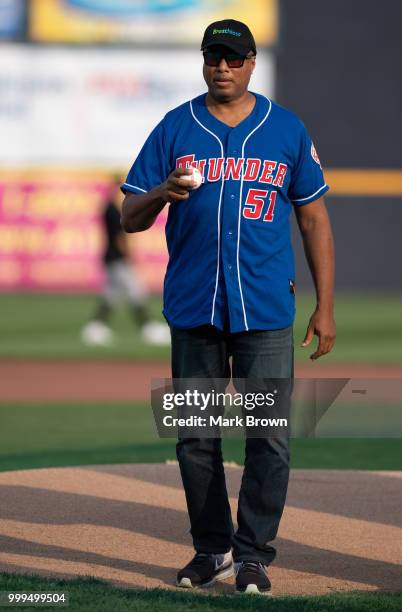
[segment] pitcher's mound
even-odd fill
[[[173,588],[176,572],[193,556],[188,521],[178,467],[173,464],[135,464],[5,472],[0,474],[0,570],[16,573],[32,573],[50,576],[69,577],[89,575],[125,586]],[[368,590],[398,591],[400,587],[401,500],[402,472],[379,472],[324,470],[294,470],[291,475],[287,504],[276,543],[278,555],[270,570],[274,594],[323,594],[331,591]],[[235,467],[227,467],[226,472],[234,517],[242,470]],[[231,580],[211,588],[209,592],[232,592]]]

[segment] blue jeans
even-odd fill
[[[235,561],[251,560],[270,565],[277,551],[270,543],[276,537],[286,498],[289,476],[289,435],[280,435],[273,437],[247,438],[245,445],[245,462],[239,497],[237,520],[238,528],[234,531],[226,486],[220,438],[179,438],[176,450],[186,497],[194,548],[199,552],[223,553],[232,549]],[[293,327],[264,331],[253,331],[231,334],[209,325],[186,330],[171,328],[172,342],[172,378],[200,378],[235,379],[260,380],[266,378],[284,378],[293,381]]]

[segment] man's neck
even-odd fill
[[[256,99],[254,95],[247,90],[242,96],[233,100],[223,101],[219,101],[215,99],[208,93],[205,100],[206,105],[211,114],[224,123],[225,123],[231,127],[234,127],[244,120],[252,111],[256,103]]]

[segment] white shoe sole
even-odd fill
[[[167,324],[157,321],[150,321],[142,327],[141,334],[142,340],[146,343],[152,345],[169,346],[171,342],[171,337],[170,330]]]
[[[91,321],[84,326],[81,331],[81,340],[85,345],[90,346],[106,347],[110,346],[113,342],[113,333],[111,329],[106,325],[100,322],[96,321]]]
[[[183,578],[179,581],[176,581],[176,586],[189,589],[196,588],[203,588],[211,586],[216,582],[230,577],[234,575],[234,569],[233,564],[223,570],[217,574],[209,581],[200,585],[193,585],[190,578]]]
[[[249,584],[246,588],[245,590],[241,590],[235,589],[235,593],[239,595],[259,595],[268,596],[272,595],[272,591],[261,591],[259,590],[257,585],[255,584]]]

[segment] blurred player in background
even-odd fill
[[[128,303],[134,323],[141,331],[142,340],[147,343],[164,345],[170,343],[170,334],[168,326],[162,322],[151,320],[147,305],[148,295],[130,259],[127,235],[122,229],[120,221],[121,201],[120,181],[115,177],[111,184],[110,191],[101,216],[102,228],[104,236],[104,249],[102,255],[102,264],[105,276],[105,282],[92,319],[81,329],[81,337],[83,342],[88,345],[107,346],[113,342],[113,333],[109,325],[111,314],[119,302],[124,301]]]

